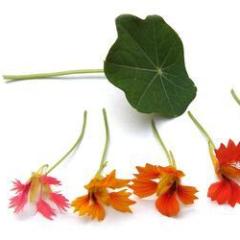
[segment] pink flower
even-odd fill
[[[61,211],[65,212],[69,206],[69,201],[61,193],[53,191],[51,187],[61,185],[61,182],[57,179],[48,175],[57,167],[80,145],[84,136],[87,120],[87,113],[88,112],[84,111],[83,118],[83,123],[80,135],[72,147],[51,167],[47,165],[43,165],[38,171],[33,173],[29,180],[25,183],[20,182],[22,181],[16,180],[13,182],[14,186],[12,190],[16,194],[10,200],[9,208],[14,208],[14,212],[18,213],[23,210],[27,203],[30,203],[34,205],[36,209],[36,211],[43,215],[46,219],[52,220],[55,215],[56,217],[56,208]]]
[[[58,179],[49,176],[45,173],[43,173],[45,166],[44,166],[37,171],[37,172],[33,173],[31,177],[25,184],[17,180],[13,181],[14,186],[12,190],[16,192],[15,196],[10,199],[10,208],[14,208],[14,213],[18,213],[23,210],[27,203],[33,203],[36,207],[36,211],[43,215],[46,219],[52,220],[55,215],[56,217],[56,210],[54,206],[58,208],[61,211],[66,211],[69,206],[69,201],[61,193],[52,191],[52,186],[58,186],[62,184]]]

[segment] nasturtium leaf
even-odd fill
[[[116,25],[118,34],[118,38],[111,48],[105,60],[104,69],[105,74],[109,81],[117,87],[124,91],[130,104],[140,112],[149,113],[157,113],[164,117],[172,118],[181,115],[196,95],[196,88],[192,80],[189,78],[185,67],[183,45],[181,40],[176,32],[159,16],[149,16],[144,20],[132,15],[121,15],[116,20]]]

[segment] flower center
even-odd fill
[[[167,192],[174,187],[177,183],[177,179],[174,177],[170,175],[164,175],[166,176],[162,176],[158,185],[157,190],[157,195],[159,196]]]

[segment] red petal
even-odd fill
[[[53,220],[53,217],[56,215],[53,208],[52,209],[48,203],[41,199],[37,202],[37,212],[41,213],[44,217],[50,220]]]
[[[219,205],[220,204],[228,203],[232,195],[232,190],[231,185],[229,181],[229,180],[224,179],[211,185],[208,190],[208,197],[210,197],[212,201],[217,201]]]
[[[161,213],[166,216],[170,217],[175,216],[178,214],[180,209],[178,201],[176,196],[176,192],[172,193],[167,192],[159,197],[156,202],[156,206],[160,213]]]
[[[230,180],[231,190],[232,188],[232,193],[228,203],[233,207],[234,207],[236,203],[240,203],[240,186],[236,183]]]
[[[230,139],[227,146],[226,146],[223,144],[220,145],[219,149],[215,150],[216,156],[221,166],[222,165],[229,163],[239,162],[240,160],[240,144],[237,145]]]
[[[61,185],[61,182],[57,179],[53,177],[45,175],[41,176],[40,180],[42,184],[51,185]]]
[[[50,200],[54,202],[58,208],[64,211],[66,211],[67,208],[69,208],[69,203],[68,199],[63,196],[62,194],[54,192],[50,193]]]

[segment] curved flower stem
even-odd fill
[[[83,119],[83,123],[81,133],[77,140],[74,144],[63,157],[58,160],[46,173],[47,174],[48,174],[52,171],[66,159],[80,144],[84,136],[85,131],[86,127],[87,119],[87,111],[84,111]]]
[[[104,73],[104,70],[102,69],[80,69],[78,70],[70,70],[54,72],[44,73],[31,74],[15,75],[3,75],[3,78],[8,82],[12,82],[20,80],[27,80],[42,79],[56,77],[69,75],[78,74],[87,74],[100,73]]]
[[[240,105],[240,99],[235,92],[234,89],[231,89],[231,94],[235,101]]]
[[[173,161],[171,155],[171,151],[168,150],[163,141],[156,127],[154,120],[152,118],[151,124],[153,132],[156,138],[160,144],[164,151],[170,165],[174,166],[174,162],[176,161]]]
[[[48,164],[45,164],[41,166],[37,171],[37,173],[43,174],[42,173],[45,171],[43,170],[47,170],[49,166]]]
[[[208,133],[203,127],[200,123],[189,110],[188,113],[188,114],[190,118],[196,126],[205,137],[207,139],[208,143],[210,143],[215,149],[216,147],[212,139]]]
[[[106,138],[104,147],[102,156],[99,168],[96,174],[96,177],[101,177],[101,174],[104,168],[106,167],[107,163],[106,158],[109,145],[110,139],[110,135],[108,122],[106,110],[104,109],[102,110],[103,114],[105,128],[105,132]]]

